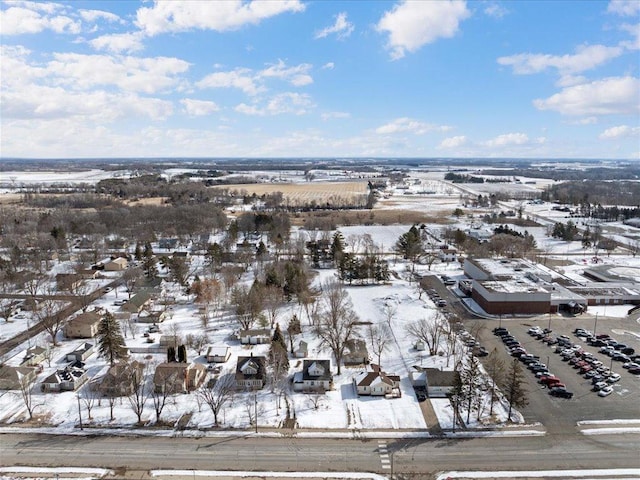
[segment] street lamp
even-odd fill
[[[597,327],[598,313],[596,313],[595,317],[594,328],[593,335],[596,336],[597,332]]]

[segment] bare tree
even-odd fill
[[[394,317],[396,316],[397,312],[397,305],[396,305],[389,303],[385,303],[382,309],[383,314],[388,325],[391,327],[391,323]]]
[[[526,406],[528,403],[527,392],[525,385],[526,383],[521,365],[518,359],[513,359],[508,368],[501,387],[505,394],[509,406],[507,419],[511,422],[511,415],[513,407],[520,408]]]
[[[326,398],[326,396],[325,392],[321,392],[319,391],[312,393],[308,394],[308,401],[314,410],[318,410]]]
[[[136,414],[139,425],[142,421],[142,417],[149,394],[146,379],[146,374],[148,369],[148,365],[146,365],[141,369],[131,369],[131,394],[127,397],[131,407],[132,411]]]
[[[19,384],[20,396],[27,410],[30,419],[32,419],[34,412],[36,408],[44,405],[44,402],[38,403],[35,402],[34,393],[35,388],[29,380],[27,376],[17,371],[17,373]]]
[[[265,286],[262,293],[264,297],[264,305],[267,312],[269,321],[271,328],[274,328],[280,308],[282,307],[283,299],[282,289],[274,285]]]
[[[440,312],[437,312],[435,317],[431,319],[424,318],[408,324],[405,331],[411,336],[422,341],[427,345],[430,355],[434,355],[437,353],[441,339],[447,330],[446,327],[446,321]]]
[[[35,312],[36,316],[46,332],[50,335],[52,343],[55,347],[57,344],[57,336],[64,325],[65,321],[65,317],[60,313],[61,307],[60,301],[53,299],[54,292],[48,289],[47,296],[40,302],[39,307]]]
[[[122,280],[126,288],[128,294],[128,298],[130,299],[136,286],[143,277],[143,271],[138,267],[128,268],[122,275]]]
[[[156,423],[160,423],[161,414],[168,400],[174,396],[175,392],[175,386],[178,380],[178,374],[174,371],[162,370],[159,374],[155,375],[153,381],[154,386],[149,388],[149,396],[151,398],[156,418]]]
[[[217,379],[212,387],[204,385],[197,391],[197,395],[201,400],[208,405],[211,410],[214,417],[214,425],[217,426],[219,425],[218,417],[224,406],[228,403],[232,401],[235,393],[236,384],[234,376],[230,374],[225,374]]]
[[[200,334],[187,334],[185,340],[187,346],[197,352],[198,356],[200,356],[205,346],[209,343],[209,339],[205,332]]]
[[[490,410],[489,415],[493,415],[493,409],[495,402],[497,399],[497,390],[496,385],[500,385],[504,383],[505,368],[504,361],[500,357],[496,348],[494,348],[488,356],[485,363],[485,368],[491,379],[490,392]]]
[[[91,412],[98,399],[99,395],[97,385],[93,382],[87,382],[82,390],[78,392],[78,396],[84,405],[87,411],[88,419],[92,420]]]
[[[369,325],[368,330],[368,339],[372,349],[372,353],[377,356],[377,364],[381,366],[381,356],[385,351],[389,349],[392,338],[392,334],[390,328],[385,324],[381,324],[377,325]]]
[[[321,346],[328,348],[333,352],[337,366],[337,374],[340,375],[341,371],[341,364],[347,342],[356,336],[357,323],[359,319],[353,308],[347,292],[341,283],[337,282],[328,282],[323,285],[322,310],[318,319],[314,322],[316,333],[321,341]]]

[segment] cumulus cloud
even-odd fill
[[[90,23],[94,23],[99,20],[104,20],[108,22],[122,22],[119,16],[110,12],[99,10],[79,10],[79,14],[83,20]]]
[[[265,69],[256,72],[247,68],[238,68],[234,70],[225,72],[216,72],[208,75],[196,83],[197,88],[236,88],[241,90],[246,94],[250,96],[254,96],[266,91],[265,82],[269,79],[279,79],[297,87],[304,86],[313,83],[313,78],[309,75],[312,65],[305,63],[289,67],[281,59],[277,63],[268,65]]]
[[[502,57],[497,60],[500,65],[508,66],[512,67],[514,73],[521,75],[539,73],[551,68],[557,69],[563,75],[569,75],[583,72],[594,68],[608,61],[621,55],[625,50],[621,47],[609,47],[602,45],[578,46],[575,54],[567,55],[532,54],[528,53]]]
[[[406,52],[415,52],[423,46],[433,42],[440,38],[451,38],[458,32],[460,22],[469,17],[470,13],[465,2],[460,0],[442,1],[421,1],[407,0],[394,6],[392,10],[386,12],[379,21],[376,27],[379,32],[388,33],[387,47],[390,51],[392,59],[399,59],[405,56]]]
[[[78,34],[81,30],[81,22],[73,18],[66,13],[61,5],[57,4],[47,3],[39,4],[35,2],[20,2],[2,11],[2,15],[0,15],[0,30],[3,35],[35,34],[46,30],[50,30],[56,33]]]
[[[164,33],[188,31],[193,29],[222,31],[235,30],[245,25],[258,24],[263,20],[287,12],[302,12],[306,7],[298,0],[279,0],[261,1],[255,0],[248,2],[240,0],[229,0],[221,2],[212,2],[196,0],[182,0],[180,1],[155,1],[153,6],[140,8],[136,15],[136,25],[148,35],[152,36]]]
[[[324,38],[332,34],[336,34],[338,39],[344,39],[348,37],[353,32],[355,27],[352,23],[347,20],[347,12],[340,12],[336,17],[334,24],[316,32],[315,37],[317,39]]]
[[[235,107],[235,111],[248,115],[260,116],[284,114],[288,113],[296,115],[303,115],[309,112],[315,105],[308,94],[304,94],[289,92],[274,95],[262,108],[256,103],[249,105],[242,103]]]
[[[558,93],[546,99],[535,99],[533,105],[540,110],[553,110],[565,115],[575,115],[590,116],[620,114],[638,114],[640,110],[640,79],[629,76],[625,77],[613,77],[565,88]]]
[[[526,134],[522,133],[509,133],[500,135],[490,140],[483,142],[482,145],[489,147],[501,147],[517,145],[523,145],[529,143],[529,138]]]
[[[335,68],[335,66],[334,62],[329,62],[325,64],[321,67],[324,71],[324,69],[328,69],[331,70]]]
[[[139,32],[131,32],[133,33],[110,34],[100,36],[87,42],[96,50],[101,51],[105,51],[113,53],[131,53],[139,51],[143,49],[142,40],[142,34]]]
[[[435,125],[422,122],[406,117],[401,117],[387,124],[381,126],[376,129],[376,133],[386,135],[400,133],[412,133],[416,135],[423,135],[429,132],[436,131],[444,132],[450,130],[452,127]]]
[[[439,149],[451,149],[458,148],[467,144],[468,140],[466,136],[455,136],[453,137],[445,138],[438,146]]]
[[[613,139],[631,137],[636,137],[640,136],[640,127],[633,127],[626,125],[622,125],[609,128],[605,130],[600,134],[599,138],[608,140]]]
[[[280,59],[278,63],[270,65],[265,69],[258,73],[258,78],[278,78],[288,81],[295,86],[303,86],[313,83],[313,79],[308,73],[311,69],[313,65],[304,63],[291,67],[287,67],[285,63]]]
[[[611,0],[606,11],[610,13],[622,16],[632,16],[640,14],[640,3],[636,0]]]
[[[192,116],[205,116],[220,110],[219,106],[215,102],[202,100],[192,99],[185,98],[180,101],[184,108],[185,114]]]

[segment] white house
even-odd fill
[[[353,383],[358,395],[382,396],[387,395],[400,396],[399,386],[400,384],[400,378],[398,375],[388,374],[380,370],[377,365],[372,365],[373,371],[363,371],[353,377]]]
[[[265,344],[271,342],[271,333],[270,329],[251,329],[247,330],[241,330],[238,335],[241,343],[244,344],[249,344],[253,345],[258,344]]]
[[[223,345],[214,345],[208,347],[206,355],[206,361],[210,363],[224,363],[229,359],[231,355],[231,351],[229,346]]]
[[[303,366],[302,371],[298,372],[294,375],[293,385],[294,391],[302,391],[307,392],[318,391],[322,392],[333,389],[333,380],[330,368],[330,360],[316,360],[308,359],[303,361]]]

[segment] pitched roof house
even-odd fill
[[[260,344],[271,343],[271,329],[250,329],[248,330],[241,330],[238,336],[242,344],[252,344],[250,345]]]
[[[308,354],[308,344],[305,340],[300,340],[297,347],[294,352],[294,356],[297,358],[303,358],[307,356]]]
[[[49,351],[48,347],[34,346],[27,349],[24,357],[21,363],[21,366],[37,366],[44,362],[46,359]]]
[[[318,391],[322,392],[333,389],[333,380],[330,368],[330,360],[318,360],[308,359],[303,361],[302,372],[295,372],[293,386],[295,391],[300,391],[309,392]]]
[[[372,371],[363,371],[353,377],[353,383],[358,395],[365,395],[378,396],[387,395],[400,396],[399,386],[400,384],[400,376],[393,374],[388,374],[384,372],[376,365],[372,365]]]
[[[206,376],[206,369],[202,364],[192,363],[191,364],[174,362],[166,362],[158,365],[156,368],[153,379],[154,387],[156,392],[182,393],[192,391],[198,388],[202,383]]]
[[[251,389],[255,390],[264,388],[266,378],[266,358],[262,356],[255,357],[252,355],[248,357],[238,357],[237,365],[235,374],[236,384],[238,389]]]
[[[425,368],[427,395],[430,397],[440,398],[445,397],[452,391],[459,373],[455,371],[444,371],[434,368]]]
[[[367,365],[369,362],[369,355],[364,341],[359,339],[352,339],[346,342],[346,351],[343,357],[343,365],[348,366]]]
[[[0,365],[0,390],[16,390],[20,389],[24,386],[32,384],[36,379],[37,369],[32,367],[24,367],[18,366],[18,367],[6,365]]]
[[[104,264],[104,270],[109,271],[121,271],[125,270],[128,266],[128,262],[126,258],[118,257]]]
[[[102,394],[107,397],[114,397],[127,396],[133,394],[134,386],[144,374],[144,364],[134,360],[135,361],[117,363],[110,367],[107,372],[103,377],[100,383],[99,389]]]
[[[64,329],[64,333],[67,338],[92,338],[98,333],[100,322],[102,319],[102,315],[95,311],[92,311],[79,314],[74,318],[68,321]]]

